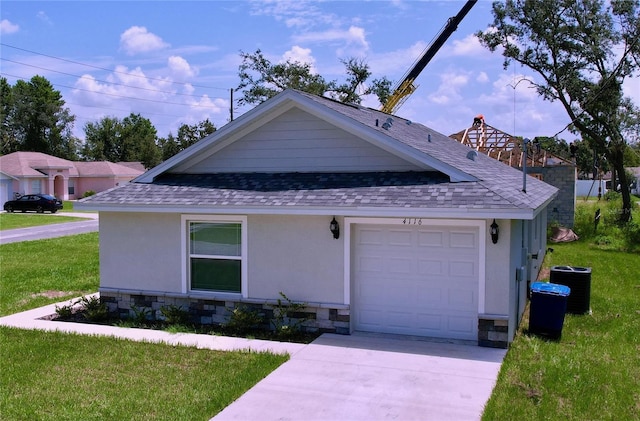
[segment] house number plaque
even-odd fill
[[[422,225],[422,218],[404,218],[402,222],[403,224],[408,225]]]

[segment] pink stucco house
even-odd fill
[[[0,203],[12,199],[16,193],[21,194],[41,193],[50,194],[62,200],[70,200],[82,198],[85,192],[89,191],[100,192],[120,185],[127,182],[144,173],[144,169],[140,163],[114,163],[106,161],[92,162],[86,162],[72,161],[37,152],[16,152],[0,157]]]

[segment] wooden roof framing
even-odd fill
[[[522,168],[525,154],[523,153],[522,144],[522,138],[513,136],[485,123],[478,126],[474,125],[460,132],[450,135],[455,140],[504,163],[510,166],[518,168]],[[543,167],[551,165],[566,164],[572,164],[564,159],[552,154],[541,148],[539,144],[534,141],[527,145],[527,166],[532,167]]]

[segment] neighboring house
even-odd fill
[[[504,163],[522,171],[526,168],[527,174],[558,188],[558,194],[548,207],[547,212],[547,217],[550,224],[557,224],[567,227],[573,227],[575,218],[577,169],[575,163],[544,150],[537,141],[527,142],[527,154],[523,153],[523,139],[509,134],[484,123],[479,125],[475,125],[449,136],[472,148]]]
[[[23,194],[41,193],[50,194],[62,200],[67,200],[80,198],[88,191],[100,192],[123,184],[142,174],[145,171],[106,161],[92,162],[84,162],[72,161],[37,152],[15,152],[0,157],[0,199],[2,203],[13,198],[17,194]]]
[[[283,292],[294,301],[307,303],[307,328],[347,334],[355,330],[470,340],[484,346],[506,347],[512,338],[525,307],[528,281],[535,280],[546,250],[547,207],[558,189],[529,176],[526,193],[522,191],[522,173],[425,126],[356,105],[349,105],[288,89],[124,186],[81,200],[76,208],[100,211],[100,296],[113,312],[128,313],[133,306],[158,309],[166,305],[184,306],[202,322],[225,322],[229,308],[242,303],[265,310],[266,315]],[[499,227],[498,236],[492,236],[492,227]]]

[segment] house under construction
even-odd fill
[[[548,221],[568,227],[574,227],[576,167],[574,163],[550,153],[542,148],[535,140],[527,143],[526,155],[523,149],[523,139],[513,136],[485,123],[483,118],[476,118],[471,127],[449,136],[475,150],[516,168],[523,169],[526,160],[527,174],[542,180],[558,188],[560,192],[548,208]]]

